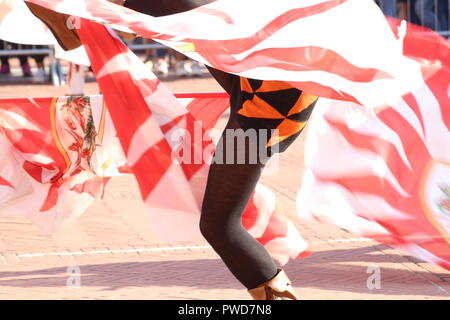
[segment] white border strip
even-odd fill
[[[51,252],[47,253],[18,254],[15,256],[22,258],[29,257],[27,258],[50,256],[55,256],[86,255],[104,254],[113,253],[128,253],[151,252],[171,251],[188,250],[192,250],[211,249],[211,246],[188,246],[184,247],[174,247],[152,248],[143,248],[129,249],[107,250],[80,251]]]
[[[212,249],[212,247],[208,245],[204,246],[185,246],[171,247],[149,248],[122,249],[101,250],[83,251],[74,251],[54,252],[40,253],[18,254],[15,255],[19,258],[31,258],[35,257],[56,256],[81,256],[85,255],[108,254],[130,253],[151,252],[171,251],[192,250],[199,250]],[[351,238],[347,239],[334,239],[319,241],[311,241],[308,243],[325,243],[329,242],[334,243],[362,242],[377,242],[371,239],[361,238]]]

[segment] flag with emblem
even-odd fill
[[[102,198],[104,187],[111,177],[131,173],[111,118],[102,96],[66,97],[26,99],[0,99],[0,147],[3,152],[0,156],[0,216],[27,216],[43,233],[50,234],[62,228],[84,213],[94,201]],[[264,245],[280,263],[285,263],[291,258],[306,254],[306,244],[299,234],[294,224],[278,212],[274,193],[262,185],[258,185],[244,213],[243,224]],[[176,242],[189,239],[198,241],[198,208],[185,210],[184,224],[179,224],[180,212],[173,216],[172,208],[163,209],[167,202],[147,201],[149,214],[153,217],[149,229],[159,236],[160,242]],[[202,139],[205,128],[212,128],[228,104],[228,96],[223,93],[180,94],[177,98],[178,107],[184,107],[194,119],[201,119],[204,127],[196,127]],[[174,176],[173,179],[179,179],[187,188],[181,191],[200,201],[206,181],[201,168],[205,163],[181,164],[183,176]],[[179,150],[196,152],[189,137],[195,135],[193,126],[186,126],[182,134],[186,137],[181,145],[173,145]],[[165,168],[157,166],[157,162],[152,158],[155,163],[145,174],[155,180],[167,173]],[[154,188],[170,188],[165,190],[157,190],[154,194],[172,194],[174,186],[158,185]],[[183,160],[174,154],[174,159]],[[170,126],[161,129],[166,132]]]
[[[0,216],[27,216],[45,233],[50,233],[70,222],[84,212],[94,200],[102,197],[104,185],[110,176],[118,174],[118,167],[125,164],[120,162],[120,157],[114,157],[119,161],[113,162],[100,144],[111,145],[115,137],[104,133],[111,130],[111,122],[105,122],[105,113],[99,112],[93,114],[91,110],[105,110],[100,96],[92,97],[71,97],[0,100],[0,142],[2,152],[0,156]]]
[[[421,65],[423,78],[421,87],[388,104],[373,109],[363,108],[355,104],[321,99],[316,107],[306,143],[305,160],[307,169],[298,200],[299,217],[313,217],[336,224],[341,227],[406,251],[418,258],[450,269],[450,102],[449,98],[450,80],[450,43],[435,33],[410,25],[404,45],[406,55]]]

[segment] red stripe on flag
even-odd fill
[[[450,69],[446,69],[442,70],[431,77],[427,80],[427,84],[429,88],[438,101],[442,117],[443,122],[450,132],[450,104],[449,100],[450,90]]]
[[[310,256],[312,255],[312,251],[308,250],[306,250],[302,252],[297,256],[297,259],[305,258]]]
[[[16,188],[8,181],[2,177],[0,175],[0,185],[6,186],[11,188],[14,189]]]
[[[241,73],[245,71],[262,67],[269,67],[281,69],[287,71],[322,71],[335,74],[351,81],[366,83],[373,81],[375,79],[393,79],[391,75],[381,70],[370,68],[363,68],[355,66],[342,56],[333,50],[314,46],[286,48],[269,48],[256,51],[239,61],[231,55],[223,53],[223,48],[217,46],[211,47],[211,41],[199,40],[196,43],[196,49],[202,56],[222,70],[231,73]]]
[[[285,12],[266,24],[263,28],[258,31],[252,36],[239,39],[213,41],[218,45],[216,46],[222,48],[230,54],[238,54],[248,50],[254,47],[287,25],[300,19],[326,12],[348,1],[349,0],[333,0],[302,8],[296,8]],[[198,49],[198,44],[203,42],[203,40],[189,39],[185,39],[185,41],[195,43]],[[202,47],[206,48],[205,46],[199,45]],[[212,49],[211,46],[208,48]]]
[[[70,190],[81,194],[88,194],[95,198],[96,198],[101,194],[102,198],[103,197],[104,185],[109,181],[110,177],[100,178],[101,177],[96,177],[83,182],[84,183],[74,185]]]
[[[104,94],[104,98],[115,126],[124,151],[128,152],[131,142],[136,130],[151,116],[151,112],[143,98],[142,93],[138,86],[128,84],[135,83],[135,81],[127,68],[104,76],[98,79],[99,84]],[[77,32],[83,42],[90,58],[92,67],[97,75],[101,71],[105,63],[112,60],[118,53],[125,53],[127,49],[119,39],[112,38],[112,41],[103,41],[100,46],[97,40],[98,38],[111,39],[109,32],[101,25],[82,19],[82,27]],[[132,110],[130,110],[130,102],[132,105]],[[99,57],[97,55],[105,55]]]
[[[162,140],[155,144],[144,153],[137,162],[133,165],[132,170],[135,175],[138,182],[143,199],[147,199],[148,196],[168,170],[172,163],[171,154],[171,150],[166,140]]]
[[[249,230],[250,229],[255,225],[260,214],[259,210],[254,201],[254,193],[256,192],[253,192],[252,196],[249,201],[243,213],[242,219],[242,223],[245,229]]]
[[[403,98],[404,100],[415,114],[420,122],[422,131],[424,131],[424,122],[422,114],[421,114],[419,106],[417,101],[414,96],[410,93],[409,93],[403,96]]]
[[[189,112],[196,121],[200,121],[204,130],[207,130],[213,128],[221,116],[226,110],[230,105],[228,93],[224,95],[217,97],[210,97],[206,96],[195,99],[188,104],[187,108]]]
[[[398,209],[399,205],[404,201],[408,201],[408,208],[416,206],[421,204],[416,201],[407,197],[403,197],[389,182],[388,180],[378,176],[372,175],[374,176],[350,177],[352,176],[332,178],[315,173],[317,180],[328,183],[332,182],[347,190],[351,193],[360,193],[378,196],[383,199],[392,206]]]
[[[424,142],[417,132],[405,118],[396,110],[392,108],[382,110],[377,113],[377,117],[381,120],[394,131],[397,133],[401,141],[407,158],[411,165],[411,172],[421,172],[426,164],[431,158],[431,156]]]
[[[395,145],[385,140],[380,138],[359,133],[349,128],[348,124],[332,120],[329,116],[325,115],[325,120],[342,135],[347,142],[357,148],[371,151],[378,156],[382,157],[384,159],[392,173],[404,190],[407,190],[412,187],[408,178],[412,172],[408,166],[401,157]]]
[[[204,13],[204,14],[217,17],[221,19],[226,23],[229,24],[233,24],[233,20],[227,13],[217,9],[212,8],[200,7],[198,8],[196,8],[195,11],[199,13]]]
[[[192,99],[199,98],[229,98],[229,97],[228,93],[224,92],[216,92],[212,93],[177,93],[173,95],[177,98],[194,98]]]
[[[263,234],[258,240],[262,245],[265,245],[269,242],[275,239],[279,238],[283,238],[287,237],[288,229],[288,223],[287,219],[273,212],[271,216],[266,229]]]
[[[42,183],[42,176],[43,168],[41,165],[35,164],[29,161],[24,161],[23,165],[23,169],[33,178],[37,181]]]
[[[31,99],[2,99],[0,108],[16,114],[23,117],[34,126],[40,130],[39,132],[27,129],[16,129],[14,130],[3,128],[3,131],[12,144],[15,149],[23,153],[30,154],[39,154],[44,156],[53,160],[50,164],[41,165],[50,170],[57,168],[61,173],[66,167],[66,163],[64,158],[56,146],[52,134],[51,128],[50,111],[52,99],[46,98],[33,98],[31,103]]]
[[[190,140],[188,145],[190,157],[190,161],[181,163],[181,166],[187,179],[190,180],[194,174],[196,174],[206,163],[206,157],[212,157],[212,151],[211,154],[206,154],[205,150],[207,150],[208,146],[212,145],[212,142],[207,136],[205,140],[205,131],[201,123],[197,121],[188,113],[186,116],[186,129],[189,133],[188,137]]]
[[[318,83],[305,81],[306,82],[294,82],[290,81],[288,83],[297,88],[310,94],[321,97],[327,97],[330,99],[344,101],[352,102],[361,105],[361,103],[354,97],[341,91],[337,91],[333,88],[322,85]]]
[[[179,124],[182,120],[186,118],[186,115],[183,115],[176,118],[165,124],[160,127],[163,134],[166,134],[172,129]]]
[[[56,182],[52,184],[51,184],[46,198],[42,206],[39,211],[44,212],[49,210],[56,206],[58,200],[59,192],[59,188],[61,184],[60,182]]]
[[[411,58],[417,58],[421,60],[425,58],[429,61],[436,61],[443,65],[446,68],[450,68],[450,42],[442,36],[430,29],[410,23],[408,25],[408,31],[404,39],[403,47],[405,55]],[[398,33],[396,31],[401,20],[397,20],[394,24],[394,33]]]

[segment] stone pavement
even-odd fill
[[[246,291],[231,275],[211,248],[204,242],[158,245],[150,230],[135,180],[132,176],[113,178],[107,187],[105,200],[96,203],[73,224],[51,236],[44,236],[26,219],[14,217],[0,217],[0,299],[238,299],[249,299]],[[436,266],[419,261],[398,251],[330,225],[313,222],[298,222],[298,227],[314,253],[310,257],[293,261],[286,266],[286,270],[302,298],[307,299],[450,299],[450,273]],[[293,215],[295,211],[295,199],[302,173],[302,162],[303,138],[297,141],[289,151],[281,156],[279,174],[263,176],[263,182],[276,192],[279,204],[286,214]],[[63,94],[65,89],[42,85],[30,85],[10,86],[1,85],[0,97],[46,96]],[[210,78],[205,77],[198,79],[175,80],[166,83],[173,91],[180,92],[188,88],[194,91],[216,91],[220,90]],[[381,273],[380,287],[369,289],[367,283],[375,267]],[[86,92],[90,94],[98,92],[95,83],[89,83]]]

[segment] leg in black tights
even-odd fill
[[[259,179],[264,166],[258,158],[257,164],[250,162],[249,143],[255,143],[255,141],[246,141],[243,151],[237,148],[237,142],[239,135],[245,132],[234,131],[240,127],[232,117],[225,128],[236,135],[223,134],[214,158],[220,163],[213,163],[210,169],[201,213],[200,230],[205,238],[219,255],[232,273],[246,288],[252,289],[273,278],[277,273],[277,266],[264,247],[242,226],[242,214],[250,198]],[[233,140],[235,156],[243,152],[246,156],[245,163],[241,164],[234,163],[227,164],[225,160],[220,161],[227,158],[227,152],[231,151],[225,147],[230,143],[229,139]]]
[[[210,170],[202,208],[200,227],[203,235],[219,255],[236,278],[250,290],[272,279],[277,273],[277,267],[265,248],[246,231],[242,224],[242,214],[260,177],[263,166],[262,161],[257,161],[257,163],[231,164],[212,163]],[[210,2],[209,0],[161,0],[157,1],[127,0],[125,6],[137,11],[154,16],[162,16],[186,11]],[[218,82],[232,97],[240,95],[239,77],[208,67],[210,72]],[[232,116],[226,128],[233,131],[239,128],[238,123]],[[249,156],[249,140],[241,150],[234,150],[235,154],[242,153]],[[215,159],[220,158],[225,152],[225,148],[217,148]],[[221,140],[224,147],[227,142],[227,138],[224,134]],[[236,140],[237,136],[231,139]]]

